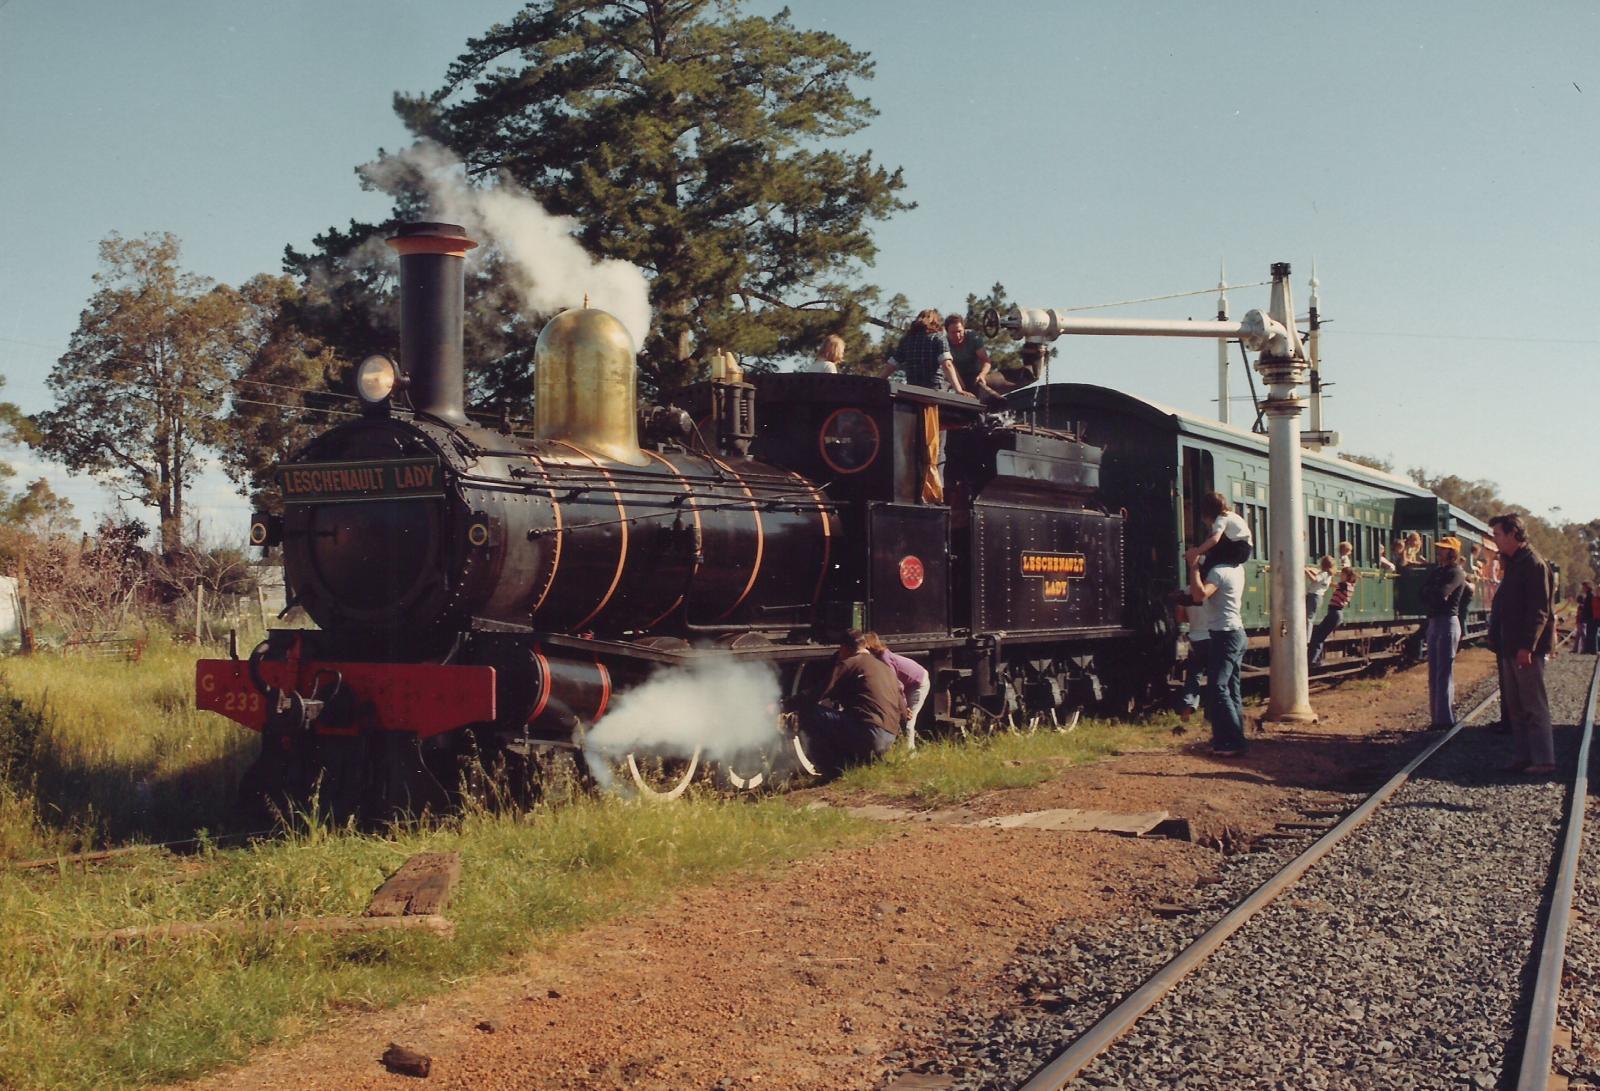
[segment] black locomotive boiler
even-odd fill
[[[871,378],[794,374],[698,384],[675,406],[637,410],[633,345],[620,323],[600,310],[569,310],[549,322],[537,341],[535,436],[474,424],[463,410],[462,269],[472,243],[456,225],[418,222],[398,231],[402,309],[399,363],[373,356],[356,369],[363,416],[322,433],[278,469],[282,513],[257,513],[250,534],[257,546],[281,546],[287,588],[317,628],[272,630],[247,660],[202,660],[197,667],[197,702],[263,734],[246,791],[306,795],[316,784],[337,809],[384,811],[445,803],[467,769],[579,746],[620,692],[660,671],[721,656],[770,662],[791,694],[822,678],[842,629],[869,626],[935,672],[934,715],[974,703],[997,714],[1077,705],[1133,659],[1138,635],[1127,626],[1123,583],[1124,516],[1096,504],[1099,452],[1068,433],[1001,422],[966,398]],[[676,792],[697,772],[697,753],[672,766]]]

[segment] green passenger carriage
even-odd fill
[[[1251,527],[1258,548],[1247,564],[1243,618],[1250,633],[1247,670],[1263,671],[1267,667],[1270,581],[1269,466],[1267,438],[1242,428],[1201,417],[1108,388],[1084,384],[1054,384],[1013,394],[1011,404],[1043,425],[1076,433],[1084,442],[1102,449],[1101,496],[1128,513],[1126,574],[1130,628],[1176,642],[1177,633],[1166,603],[1170,593],[1184,582],[1183,552],[1187,544],[1206,535],[1196,510],[1201,495],[1219,491]],[[1418,654],[1422,616],[1419,596],[1426,566],[1405,567],[1393,553],[1394,542],[1414,531],[1423,539],[1422,560],[1432,563],[1434,544],[1443,535],[1459,536],[1475,569],[1493,547],[1486,524],[1403,477],[1309,451],[1303,453],[1306,550],[1309,565],[1349,541],[1360,578],[1342,625],[1327,642],[1327,662],[1364,662],[1389,656]],[[1482,634],[1493,581],[1477,579],[1466,630],[1469,637]],[[1387,557],[1397,568],[1388,571],[1379,560]]]

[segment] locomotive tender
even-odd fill
[[[979,705],[993,714],[1057,712],[1103,699],[1128,709],[1161,696],[1183,647],[1167,601],[1183,580],[1183,540],[1197,536],[1197,498],[1216,488],[1249,520],[1266,555],[1267,450],[1263,437],[1098,387],[1064,383],[1014,391],[1005,421],[968,398],[867,377],[788,373],[697,384],[674,406],[637,411],[634,349],[622,326],[600,310],[569,310],[548,323],[536,347],[536,425],[533,439],[471,422],[464,411],[461,271],[472,243],[456,225],[417,222],[390,240],[401,260],[401,365],[373,356],[357,368],[362,418],[330,428],[279,468],[282,514],[258,513],[251,526],[255,545],[282,547],[287,588],[318,628],[273,630],[247,660],[201,660],[196,702],[262,734],[262,750],[243,791],[306,797],[318,785],[334,810],[382,813],[447,803],[465,771],[579,747],[619,693],[658,672],[722,656],[771,663],[791,696],[825,679],[842,629],[876,628],[895,649],[925,661],[936,681],[927,716]],[[1366,578],[1329,647],[1334,668],[1401,651],[1420,625],[1420,570],[1383,574],[1376,563],[1390,536],[1416,528],[1431,543],[1447,532],[1492,549],[1484,525],[1404,480],[1333,458],[1305,457],[1308,554],[1351,540]],[[1249,562],[1245,611],[1253,665],[1264,664],[1269,616],[1264,563]],[[626,761],[641,789],[677,794],[697,772],[698,752],[668,765],[664,787]],[[726,763],[728,782],[750,786],[778,746],[797,746],[775,723],[769,753]],[[1491,584],[1483,584],[1467,632],[1481,631]]]
[[[788,694],[825,678],[841,630],[869,626],[934,669],[940,712],[959,702],[1052,711],[1087,699],[1105,666],[1140,635],[1126,625],[1122,569],[1126,518],[1097,504],[1098,452],[1067,432],[997,421],[970,399],[870,378],[791,374],[700,384],[677,406],[637,413],[634,350],[622,326],[601,310],[569,310],[549,322],[537,341],[535,438],[472,423],[463,409],[463,259],[474,243],[454,224],[416,223],[390,240],[401,260],[401,365],[373,356],[356,369],[363,416],[327,430],[279,468],[282,515],[258,513],[251,526],[255,545],[282,546],[286,586],[317,629],[274,629],[247,660],[202,660],[197,666],[197,703],[262,733],[262,751],[244,790],[305,796],[318,784],[335,809],[377,813],[446,802],[465,768],[579,746],[619,692],[659,671],[720,655],[772,663]],[[693,756],[671,768],[680,789],[696,769]]]

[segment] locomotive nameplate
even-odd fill
[[[331,463],[306,463],[278,466],[275,475],[286,504],[324,503],[439,496],[443,495],[442,467],[437,459],[392,460]]]
[[[1066,602],[1070,593],[1070,580],[1085,578],[1087,569],[1086,556],[1080,553],[1064,553],[1025,551],[1020,554],[1020,568],[1022,577],[1042,579],[1041,596],[1044,602]]]

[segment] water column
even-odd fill
[[[1269,315],[1289,336],[1268,341],[1258,355],[1256,368],[1268,390],[1263,409],[1268,425],[1270,473],[1270,638],[1271,670],[1267,721],[1304,722],[1316,719],[1309,701],[1305,604],[1303,580],[1306,562],[1305,517],[1299,420],[1303,405],[1297,388],[1306,381],[1308,368],[1296,331],[1287,263],[1273,263]]]

